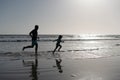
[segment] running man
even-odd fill
[[[32,39],[32,44],[28,46],[23,47],[23,51],[27,48],[33,48],[35,45],[35,54],[37,54],[38,46],[37,40],[38,36],[38,31],[37,33],[39,26],[37,25],[35,25],[35,27],[29,34],[29,35]]]

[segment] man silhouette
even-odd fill
[[[23,51],[27,48],[33,48],[35,45],[35,54],[37,54],[38,46],[37,40],[38,36],[38,31],[37,33],[39,26],[37,25],[35,25],[35,27],[29,34],[29,35],[32,39],[32,44],[28,46],[23,47]]]

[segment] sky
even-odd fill
[[[0,0],[0,34],[29,34],[29,32],[33,29],[35,25],[39,25],[39,28],[38,33],[41,34],[120,34],[120,0]]]

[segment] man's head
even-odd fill
[[[35,25],[35,30],[38,30],[39,26],[37,25]]]

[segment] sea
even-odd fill
[[[63,35],[62,41],[63,39],[64,43],[61,43],[62,47],[60,52],[56,51],[55,53],[61,54],[63,58],[72,59],[78,59],[95,58],[105,58],[115,56],[120,56],[120,35]],[[27,54],[34,55],[35,48],[26,49],[25,51],[22,51],[22,48],[25,46],[31,45],[31,37],[28,35],[0,35],[0,56],[11,56],[21,54]],[[56,42],[53,42],[53,40],[57,39],[59,35],[39,35],[38,44],[38,54],[41,55],[47,55],[52,54],[52,52],[54,49],[56,45]]]

